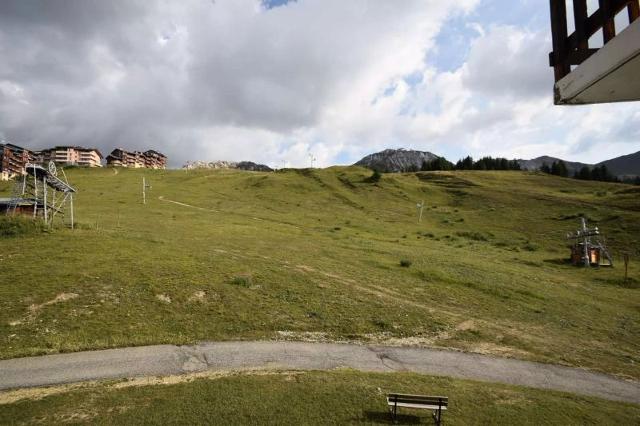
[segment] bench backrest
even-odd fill
[[[430,396],[420,395],[402,394],[392,393],[387,395],[390,402],[399,403],[421,404],[430,405],[434,405],[438,406],[447,407],[448,405],[448,397],[440,396]]]

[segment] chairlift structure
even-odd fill
[[[6,211],[9,216],[17,214],[30,215],[34,218],[42,218],[50,226],[56,217],[60,217],[64,224],[65,216],[69,215],[70,227],[74,228],[74,214],[73,199],[76,189],[69,185],[63,170],[62,174],[65,180],[59,178],[55,164],[51,161],[46,169],[40,165],[30,163],[25,166],[25,172],[22,177],[16,179],[12,195],[7,205]]]
[[[613,260],[605,244],[604,238],[597,227],[592,228],[588,228],[585,218],[581,218],[581,229],[573,233],[567,234],[567,239],[572,240],[571,251],[571,260],[574,265],[582,265],[587,267],[592,266],[613,266]]]

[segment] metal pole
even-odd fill
[[[145,177],[143,177],[142,184],[142,190],[143,200],[143,204],[146,204],[146,195],[145,191],[146,185]]]
[[[74,211],[73,198],[73,194],[70,194],[70,205],[71,223],[71,228],[73,231],[74,227]]]
[[[625,267],[625,277],[624,281],[627,282],[628,278],[628,272],[629,258],[630,258],[628,253],[625,253],[623,256],[624,263]]]
[[[47,201],[47,186],[46,177],[47,176],[43,177],[43,182],[44,202],[44,216],[45,224],[49,225],[48,224],[48,220]]]
[[[38,183],[37,179],[37,175],[35,165],[33,165],[34,181],[34,207],[33,218],[35,219],[37,215],[37,183]]]
[[[419,223],[421,223],[423,211],[424,205],[424,200],[422,200],[421,203],[420,208],[419,219]]]
[[[589,242],[585,218],[581,218],[582,226],[582,233],[584,237],[583,240],[583,262],[586,267],[590,266],[589,252],[588,245],[589,247]]]

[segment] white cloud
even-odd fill
[[[549,47],[548,30],[469,23],[477,35],[464,66],[452,72],[439,72],[424,60],[436,49],[435,38],[448,18],[471,12],[479,1],[404,0],[396,3],[383,0],[301,0],[266,11],[258,0],[121,1],[53,0],[42,7],[31,1],[8,0],[0,3],[0,52],[10,60],[0,61],[0,136],[34,148],[63,143],[94,145],[105,151],[117,146],[165,150],[176,166],[187,160],[250,160],[278,166],[284,159],[294,166],[308,165],[310,151],[324,167],[339,158],[354,161],[373,150],[403,146],[430,150],[453,157],[467,153],[518,156],[561,153],[574,156],[579,147],[585,147],[588,156],[603,152],[601,145],[613,135],[628,147],[638,143],[625,136],[634,133],[626,120],[637,116],[638,107],[626,105],[613,107],[611,114],[600,114],[604,107],[570,109],[551,106],[552,71],[546,64]],[[604,130],[587,130],[590,123],[602,123]],[[404,81],[409,76],[423,76],[419,83]]]

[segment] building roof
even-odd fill
[[[148,150],[143,153],[145,154],[149,154],[147,153],[154,154],[155,154],[162,157],[166,158],[166,155],[163,154],[157,151],[153,150]]]
[[[6,144],[0,144],[0,147],[6,147],[12,150],[17,151],[30,151],[25,148],[9,143],[4,143]]]
[[[38,206],[44,206],[44,202],[37,200],[32,199],[34,198],[19,198],[17,201],[17,206],[31,206],[35,204],[36,203],[38,203]],[[8,197],[4,197],[0,198],[0,204],[3,208],[7,206],[11,203],[13,199]]]
[[[79,146],[69,146],[61,145],[59,146],[55,146],[52,148],[44,149],[39,152],[42,152],[56,150],[70,149],[74,149],[80,151],[94,151],[98,154],[100,158],[104,158],[101,152],[96,148],[90,148]]]

